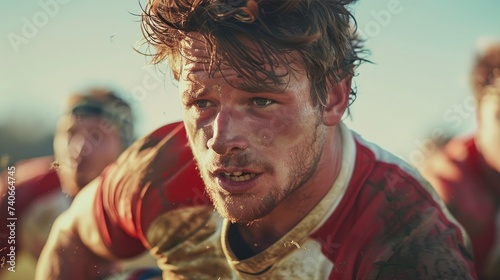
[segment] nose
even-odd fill
[[[84,135],[80,134],[77,134],[72,137],[71,138],[68,144],[68,147],[70,158],[80,161],[83,158],[89,155],[91,151],[91,146],[89,142]]]
[[[212,124],[212,137],[207,140],[207,147],[220,155],[227,155],[233,153],[237,153],[247,149],[249,145],[247,136],[246,134],[250,131],[246,131],[244,123],[237,117],[237,113],[228,109],[220,109]]]

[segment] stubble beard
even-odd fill
[[[193,152],[203,179],[205,185],[205,189],[214,206],[221,216],[227,219],[233,223],[237,223],[250,225],[268,215],[282,202],[288,198],[308,182],[315,172],[318,164],[321,158],[321,153],[325,139],[324,131],[318,128],[319,124],[317,124],[315,132],[307,140],[300,150],[297,150],[291,153],[290,166],[288,176],[290,179],[280,187],[276,185],[270,186],[269,191],[262,197],[258,197],[252,193],[240,194],[234,195],[221,191],[217,183],[213,180],[204,164],[200,164],[199,157]]]

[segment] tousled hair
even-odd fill
[[[181,63],[184,58],[181,51],[181,42],[193,33],[201,36],[205,43],[207,52],[210,56],[208,69],[212,75],[217,71],[222,63],[228,63],[244,81],[247,88],[256,91],[264,91],[286,86],[284,79],[288,73],[275,73],[275,67],[268,66],[285,65],[289,72],[295,64],[290,61],[291,54],[299,54],[299,59],[305,70],[311,83],[311,97],[314,105],[325,104],[329,87],[336,84],[346,77],[353,76],[355,67],[365,60],[360,56],[364,52],[362,45],[355,32],[356,21],[346,6],[357,0],[151,0],[143,9],[142,28],[146,41],[155,48],[155,53],[151,54],[153,63],[158,63],[166,59],[176,80],[180,79]],[[356,92],[351,89],[351,103],[356,98]],[[250,44],[242,43],[241,38],[245,38]]]

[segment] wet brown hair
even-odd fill
[[[364,59],[359,55],[364,52],[362,45],[355,34],[355,19],[346,6],[357,0],[152,0],[143,8],[142,27],[146,41],[155,48],[152,61],[156,63],[167,59],[176,80],[179,79],[182,58],[180,42],[193,32],[202,36],[210,57],[208,69],[212,75],[222,63],[228,63],[245,82],[247,87],[256,91],[264,91],[286,86],[285,75],[275,73],[274,68],[265,66],[279,64],[287,66],[289,71],[294,64],[289,60],[290,54],[297,53],[311,83],[311,97],[314,105],[319,103],[325,104],[328,88],[345,78],[354,75],[354,68]],[[352,103],[356,96],[355,90],[351,90],[350,98]],[[253,44],[242,44],[241,38],[246,39]]]

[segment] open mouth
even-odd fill
[[[224,172],[220,174],[223,175],[221,176],[232,181],[238,182],[242,181],[246,181],[251,179],[255,177],[257,175],[253,173],[241,172],[235,172],[227,173],[229,172]]]

